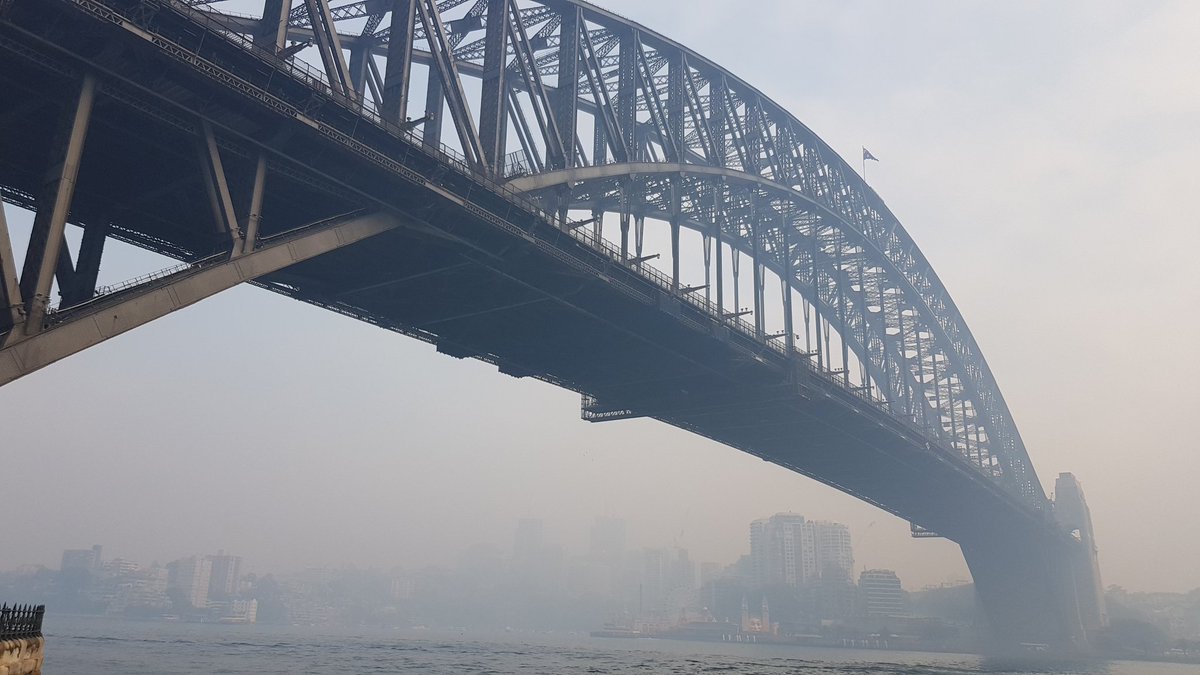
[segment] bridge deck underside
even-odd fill
[[[85,57],[102,75],[70,220],[76,223],[113,222],[112,236],[184,260],[204,257],[228,244],[214,225],[197,157],[195,128],[201,116],[220,129],[233,200],[243,205],[257,152],[265,150],[271,159],[261,227],[265,236],[356,209],[386,209],[402,216],[409,226],[294,266],[257,282],[276,291],[427,340],[452,356],[482,358],[511,375],[537,377],[594,397],[604,405],[659,419],[812,476],[957,540],[1011,529],[1016,521],[1032,523],[992,481],[960,461],[928,447],[920,434],[804,366],[725,328],[619,263],[600,255],[548,223],[522,216],[525,233],[497,227],[446,194],[472,193],[471,203],[494,213],[513,208],[499,194],[397,138],[367,129],[353,132],[389,157],[403,156],[407,169],[436,180],[426,186],[404,179],[303,124],[162,57],[151,44],[123,38],[118,28],[87,25],[85,19],[65,13],[55,25],[56,44],[75,44],[76,54],[64,53],[23,31],[6,31],[3,37],[79,73]],[[57,72],[0,47],[0,183],[10,201],[29,204],[40,191],[56,129],[78,86],[73,72]],[[350,117],[328,101],[313,101],[311,92],[282,87],[277,96],[301,95],[331,127]],[[345,345],[313,345],[313,358],[329,358]],[[244,55],[230,51],[231,66]]]

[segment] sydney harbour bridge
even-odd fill
[[[252,16],[194,0],[0,0],[0,196],[36,215],[21,267],[0,216],[0,385],[244,281],[433,344],[444,355],[485,360],[512,377],[532,377],[581,393],[583,418],[597,422],[647,416],[699,434],[833,486],[912,522],[914,536],[945,536],[961,546],[997,641],[1080,650],[1105,619],[1090,518],[1077,482],[1060,475],[1053,502],[1045,493],[990,368],[949,294],[908,233],[875,192],[810,129],[752,85],[660,33],[577,0],[259,0]],[[96,286],[108,240],[131,244],[178,261],[172,268],[113,286]],[[67,241],[67,224],[83,232],[75,252]]]

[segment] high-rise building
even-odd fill
[[[240,578],[241,556],[227,555],[222,550],[215,555],[206,556],[211,566],[210,580],[207,595],[209,600],[228,600],[238,593]]]
[[[900,616],[904,613],[904,598],[900,580],[893,570],[865,570],[860,574],[859,585],[866,616],[870,618],[886,618]]]
[[[641,572],[639,606],[639,610],[644,612],[661,609],[665,601],[669,575],[667,552],[663,550],[654,548],[647,548],[642,551],[641,562]]]
[[[180,595],[195,608],[203,608],[207,606],[208,593],[212,569],[212,563],[208,557],[199,555],[177,560],[167,565],[168,575],[168,589],[176,592]]]
[[[96,571],[100,569],[102,564],[102,545],[95,545],[90,549],[72,549],[64,550],[61,561],[60,569],[64,571],[71,570],[77,570]]]
[[[140,565],[135,561],[122,558],[115,558],[104,563],[102,567],[109,574],[115,576],[124,576],[132,574],[136,572],[140,569]]]
[[[777,584],[799,587],[820,579],[849,581],[854,562],[848,527],[838,523],[807,521],[799,514],[782,513],[768,518],[754,521],[750,527],[751,558],[754,580],[758,585]]]
[[[803,517],[797,514],[781,513],[768,518],[754,521],[750,527],[751,553],[755,582],[760,585],[773,584],[783,584],[794,587],[802,585],[815,576],[811,530]]]
[[[815,548],[814,562],[818,578],[827,581],[851,581],[854,563],[850,533],[848,527],[839,523],[821,521],[812,523]]]

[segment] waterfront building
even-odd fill
[[[171,606],[166,592],[168,587],[168,571],[161,567],[151,567],[127,572],[118,577],[115,586],[113,596],[107,607],[107,612],[111,614],[160,614]]]
[[[222,550],[215,555],[206,556],[211,566],[210,579],[207,594],[207,600],[226,600],[236,595],[239,589],[242,557],[233,555],[226,555]]]
[[[846,525],[833,522],[819,521],[811,523],[813,529],[814,561],[818,577],[824,581],[851,581],[853,566],[853,551],[849,529]]]
[[[781,513],[767,518],[754,521],[750,527],[751,561],[754,582],[758,585],[780,584],[795,588],[805,586],[818,580],[850,582],[853,565],[853,554],[849,530],[844,524],[821,521],[807,521],[801,514]]]
[[[219,611],[219,622],[224,623],[247,624],[256,623],[258,606],[257,599],[243,600],[239,599],[217,603]]]
[[[177,560],[167,565],[168,575],[168,589],[177,593],[194,608],[205,608],[207,604],[212,568],[212,561],[206,556],[195,555]]]
[[[136,561],[120,558],[115,558],[102,564],[102,568],[109,575],[120,577],[124,577],[132,574],[138,571],[142,567]]]
[[[877,569],[862,571],[859,580],[859,587],[863,600],[865,614],[869,618],[889,618],[904,615],[904,598],[900,580],[894,571]]]

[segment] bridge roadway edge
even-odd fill
[[[491,361],[510,374],[532,376],[608,400],[803,473],[969,545],[980,533],[1002,533],[1026,541],[1045,524],[1033,513],[1013,533],[1012,505],[994,486],[970,475],[972,469],[928,449],[886,415],[871,416],[869,407],[762,348],[723,331],[708,317],[687,315],[633,271],[600,259],[537,214],[516,214],[524,232],[498,227],[487,207],[513,211],[503,198],[465,173],[450,171],[418,148],[404,148],[404,157],[415,163],[405,181],[381,161],[348,148],[332,126],[303,120],[251,97],[257,111],[245,113],[246,95],[216,88],[146,42],[131,41],[96,58],[76,53],[71,56],[113,73],[132,72],[154,63],[156,87],[130,86],[184,120],[196,111],[227,132],[225,146],[268,147],[277,167],[291,165],[297,174],[317,172],[326,195],[297,199],[298,180],[274,196],[275,208],[290,200],[322,216],[367,202],[402,214],[410,221],[406,232],[388,236],[392,251],[379,242],[334,253],[257,281],[267,288],[439,344],[439,351]],[[151,249],[153,240],[169,241],[180,258],[203,251],[204,239],[161,226],[175,215],[148,204],[143,214],[129,214],[127,240]],[[12,193],[31,192],[37,169],[3,166],[0,180]],[[406,285],[405,298],[377,291],[346,292],[375,283],[395,290]],[[363,147],[400,147],[400,140],[376,134]],[[426,281],[396,282],[387,279],[399,268],[407,279],[424,273]],[[172,79],[178,101],[154,90]],[[315,111],[339,116],[336,103],[325,101]],[[104,208],[99,189],[91,191],[96,212]],[[575,266],[558,254],[564,250],[585,264]],[[117,129],[124,124],[110,113],[106,123]],[[412,206],[434,197],[433,208]],[[233,60],[246,56],[236,51],[222,55]],[[89,205],[82,204],[79,216],[86,219]]]

